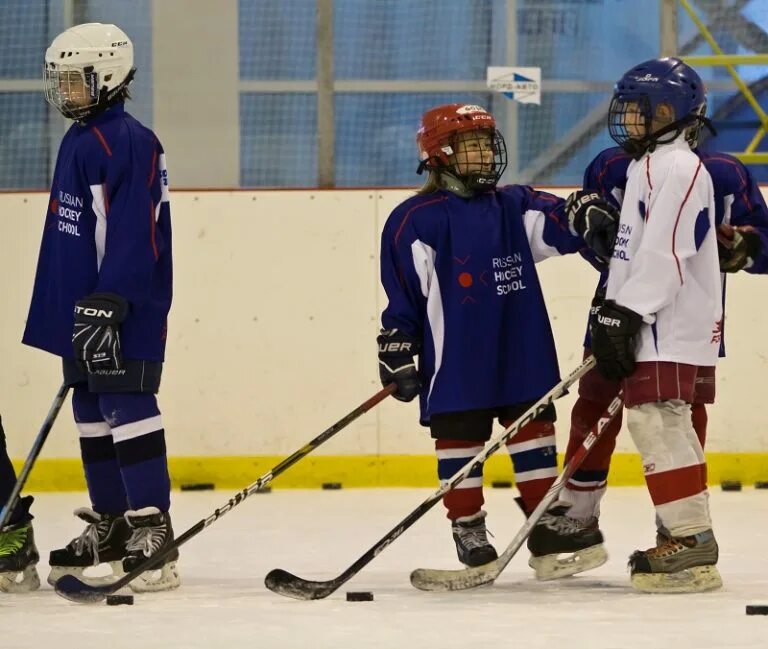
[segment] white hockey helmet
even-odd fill
[[[104,110],[123,97],[123,91],[131,81],[135,72],[133,65],[133,44],[126,34],[114,24],[86,23],[69,28],[57,36],[46,51],[44,67],[45,99],[66,117],[77,120],[86,118]]]

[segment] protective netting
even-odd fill
[[[131,88],[132,98],[128,110],[151,127],[152,115],[152,88],[150,0],[133,0],[129,3],[118,0],[84,0],[67,4],[61,0],[3,0],[0,4],[0,120],[0,189],[44,189],[49,182],[59,142],[69,123],[45,103],[42,90],[42,70],[44,53],[53,38],[71,24],[87,22],[108,22],[118,24],[133,40],[135,51],[135,63],[139,71]]]
[[[705,24],[722,51],[727,54],[768,54],[768,0],[700,0],[693,5],[699,19]],[[715,137],[704,136],[703,148],[735,153],[743,152],[755,135],[760,125],[760,118],[743,94],[736,87],[727,69],[722,66],[698,66],[697,69],[708,84],[708,113],[719,134]],[[681,10],[680,15],[678,40],[681,52],[686,55],[713,55],[713,50],[687,13]],[[763,111],[768,111],[768,65],[735,65],[735,69],[739,76],[747,85]],[[768,164],[750,165],[752,173],[759,182],[768,182]],[[768,152],[768,138],[764,138],[755,151],[764,153]]]
[[[437,104],[458,101],[480,103],[493,111],[509,146],[510,166],[502,181],[569,185],[579,182],[584,167],[600,149],[611,145],[605,121],[612,84],[632,64],[659,55],[661,0],[648,0],[638,13],[635,3],[603,0],[333,0],[334,103],[334,173],[336,186],[398,186],[418,184],[415,133],[421,113]],[[314,186],[319,182],[318,147],[322,125],[317,106],[318,0],[239,0],[236,26],[232,21],[231,43],[182,43],[179,47],[238,47],[240,90],[219,100],[239,103],[240,186]],[[152,43],[164,35],[153,33],[152,10],[156,0],[5,0],[0,3],[0,171],[0,188],[45,187],[65,122],[43,103],[39,73],[45,47],[67,24],[88,21],[115,22],[134,40],[138,72],[128,110],[152,127],[153,94]],[[727,54],[768,53],[768,0],[692,0],[691,4]],[[722,67],[700,67],[710,90],[710,113],[722,135],[711,143],[722,150],[742,150],[754,135],[758,120]],[[541,67],[543,84],[542,105],[518,104],[486,89],[486,68],[509,65]],[[680,6],[678,44],[681,55],[709,54],[713,52]],[[755,87],[760,105],[767,106],[768,66],[737,66],[740,75]],[[221,72],[213,52],[209,69],[191,71],[190,83],[206,91],[201,79]],[[195,151],[193,141],[183,155],[197,155],[204,165],[206,151]]]

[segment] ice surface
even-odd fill
[[[59,598],[48,585],[28,595],[0,595],[1,648],[197,649],[370,648],[405,649],[533,649],[768,648],[768,616],[745,616],[746,604],[768,604],[768,491],[712,492],[712,509],[721,552],[720,570],[726,586],[720,591],[694,595],[643,595],[630,590],[625,560],[633,550],[650,546],[654,538],[653,510],[643,488],[613,488],[605,499],[601,522],[610,556],[608,563],[588,574],[557,582],[537,583],[527,565],[527,552],[522,549],[495,585],[462,593],[431,594],[412,589],[407,576],[416,567],[458,567],[443,506],[438,505],[358,575],[326,600],[302,602],[283,598],[264,589],[263,577],[276,566],[310,579],[329,579],[336,576],[425,498],[429,491],[410,489],[317,491],[281,490],[252,497],[189,542],[181,549],[182,588],[172,593],[136,594],[134,606],[78,605]],[[46,558],[52,548],[62,546],[83,529],[70,511],[88,503],[84,494],[39,494],[33,508],[43,581],[47,575]],[[523,522],[510,490],[486,490],[488,523],[500,551]],[[233,494],[218,492],[173,493],[173,521],[178,535],[225,502]],[[374,602],[346,602],[346,590],[374,591]]]

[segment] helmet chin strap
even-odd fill
[[[463,178],[455,173],[453,165],[445,165],[437,158],[421,160],[416,174],[421,174],[426,170],[437,174],[439,183],[442,188],[455,194],[463,198],[470,198],[478,193],[494,189],[496,185],[496,181],[484,183],[479,179],[483,178],[483,174],[476,174],[474,179],[472,175]]]
[[[85,123],[99,115],[121,101],[123,91],[132,81],[136,72],[136,68],[132,68],[127,75],[124,81],[118,86],[109,91],[102,89],[99,93],[99,100],[87,113],[77,120],[81,123]]]
[[[714,135],[716,135],[716,131],[711,121],[706,116],[695,114],[689,114],[683,118],[663,127],[651,135],[636,139],[630,139],[622,144],[623,150],[637,160],[641,158],[646,152],[653,152],[659,144],[666,144],[675,140],[684,130],[695,122],[700,122]],[[668,140],[660,141],[661,137],[674,131],[674,136]]]
[[[463,198],[471,198],[476,193],[467,187],[465,183],[452,173],[442,169],[439,173],[439,177],[440,185],[445,189]]]

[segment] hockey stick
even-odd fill
[[[525,412],[519,419],[490,441],[486,447],[383,537],[351,565],[335,578],[327,581],[314,581],[306,580],[281,569],[275,569],[266,574],[265,583],[267,588],[279,594],[301,600],[321,599],[327,597],[354,576],[433,507],[443,496],[466,478],[477,465],[481,464],[493,453],[555,400],[567,392],[567,388],[595,366],[595,358],[590,356],[577,368]]]
[[[60,387],[36,438],[19,475],[9,498],[0,516],[0,531],[6,526],[12,515],[22,490],[52,428],[69,391],[70,387],[64,383]]]
[[[233,497],[222,507],[217,509],[207,518],[201,520],[156,554],[150,557],[130,572],[111,584],[97,586],[87,584],[72,575],[64,575],[55,583],[55,591],[64,598],[80,603],[95,603],[103,600],[128,584],[145,571],[150,570],[171,553],[242,502],[265,486],[275,478],[301,459],[309,454],[352,422],[382,401],[396,390],[396,384],[390,384],[313,439]]]
[[[411,582],[414,587],[427,591],[451,591],[468,589],[494,582],[515,555],[543,515],[557,498],[563,487],[582,463],[607,426],[621,409],[624,395],[620,392],[612,401],[543,498],[504,551],[496,560],[478,567],[469,567],[457,570],[421,569],[414,570],[411,575]]]

